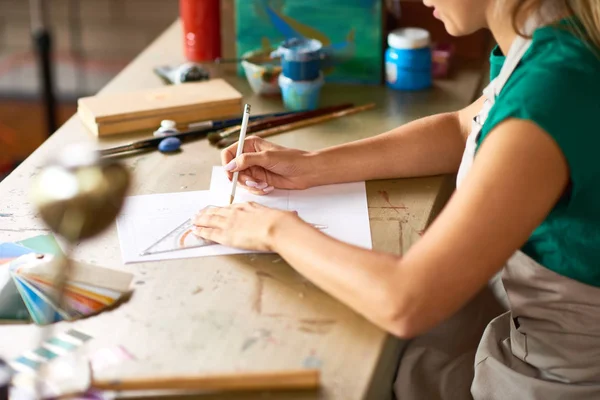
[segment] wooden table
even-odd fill
[[[122,265],[115,224],[104,235],[76,247],[75,259],[135,273],[135,291],[131,300],[118,308],[95,317],[71,323],[58,323],[55,328],[61,331],[74,327],[95,336],[83,350],[88,354],[98,348],[123,345],[137,359],[100,372],[100,377],[115,377],[248,370],[293,369],[316,365],[322,369],[323,389],[317,393],[272,394],[270,398],[311,399],[384,399],[389,397],[401,343],[313,285],[298,274],[276,255],[249,255],[202,258],[129,265]],[[481,80],[481,68],[462,68],[451,80],[437,83],[432,90],[418,93],[395,92],[382,87],[326,85],[322,98],[322,104],[377,102],[377,109],[347,118],[273,137],[273,141],[283,145],[312,150],[374,135],[425,115],[461,108],[474,99]],[[416,241],[453,189],[453,177],[430,177],[417,179],[374,181],[366,184],[374,250],[402,254]],[[6,179],[0,183],[0,241],[16,241],[47,231],[26,196],[31,182],[47,159],[70,143],[96,140],[74,116]],[[155,152],[128,158],[124,161],[135,176],[131,195],[208,189],[211,167],[219,163],[219,152],[202,140],[185,146],[182,154],[168,156]],[[177,22],[171,27],[103,89],[102,93],[114,93],[161,85],[151,70],[154,66],[182,62],[181,27]],[[33,325],[5,325],[0,327],[0,356],[10,359],[37,346],[41,330]],[[256,114],[281,110],[281,100],[261,98],[252,94],[245,80],[229,76],[229,81],[242,92]],[[102,147],[125,142],[133,137],[120,137],[100,141]],[[252,399],[265,397],[249,394],[234,398]]]

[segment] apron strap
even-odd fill
[[[473,119],[477,125],[476,128],[480,131],[487,118],[487,115],[494,104],[496,98],[500,93],[514,71],[517,67],[523,56],[529,48],[531,44],[531,40],[518,36],[517,37],[511,46],[505,61],[501,70],[497,77],[493,80],[490,83],[483,91],[486,100],[482,109]]]
[[[511,46],[503,66],[499,74],[490,86],[492,91],[491,95],[493,96],[492,103],[499,94],[518,65],[524,55],[531,45],[531,40],[518,35]]]
[[[494,104],[496,98],[518,65],[521,59],[530,46],[531,41],[519,36],[517,36],[510,48],[504,64],[498,76],[484,89],[483,93],[486,99],[482,108],[478,114],[473,118],[471,132],[468,137],[457,177],[457,188],[471,168],[474,158],[478,140],[490,110]]]

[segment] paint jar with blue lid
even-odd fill
[[[322,43],[316,39],[296,38],[292,38],[281,43],[277,50],[271,53],[271,57],[280,57],[281,60],[282,74],[295,81],[312,81],[318,79],[321,69],[321,63],[324,56]]]
[[[318,108],[321,89],[325,82],[323,74],[320,73],[317,79],[308,81],[296,81],[282,74],[279,77],[279,83],[281,90],[284,104],[287,109],[295,111],[306,110],[313,110]]]
[[[386,77],[387,86],[393,89],[402,90],[419,90],[431,87],[432,83],[432,56],[430,35],[428,31],[418,28],[402,28],[392,31],[388,36],[388,48],[385,53]]]

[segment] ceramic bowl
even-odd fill
[[[270,50],[260,50],[251,52],[244,53],[241,64],[249,84],[254,92],[258,94],[267,96],[272,95],[277,95],[281,93],[278,81],[279,76],[282,70],[279,60],[273,60],[269,58]]]

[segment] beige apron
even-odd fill
[[[509,260],[503,269],[478,296],[452,317],[426,334],[411,341],[402,356],[394,389],[398,400],[428,399],[564,399],[600,399],[600,288],[590,286],[557,274],[537,263],[518,250]],[[512,45],[500,74],[484,91],[486,100],[483,108],[474,120],[472,130],[468,138],[457,180],[458,187],[472,166],[478,137],[497,96],[529,47],[531,41],[518,37]]]

